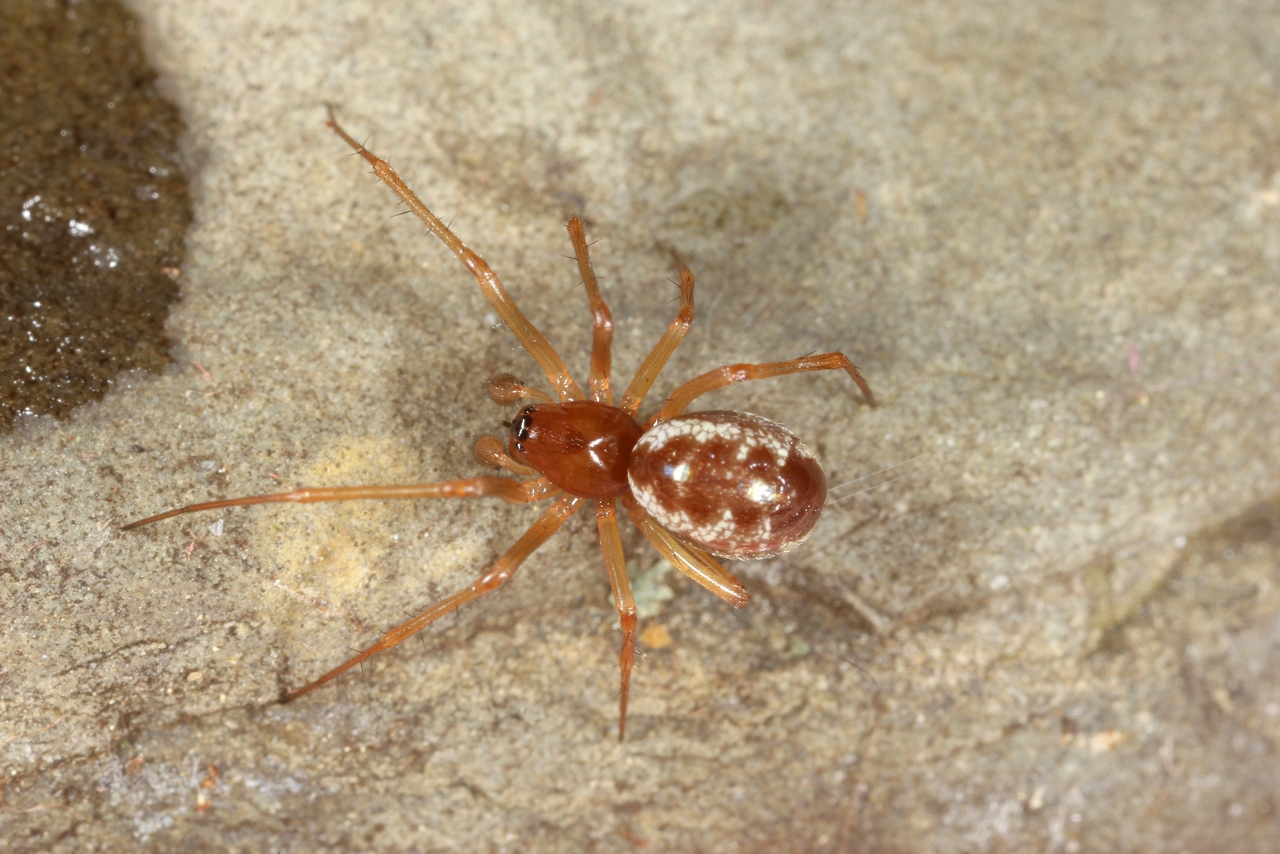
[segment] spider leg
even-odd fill
[[[217,500],[177,508],[122,526],[121,530],[130,530],[183,514],[235,506],[290,502],[303,503],[368,499],[411,499],[496,497],[513,504],[531,503],[553,495],[561,491],[543,477],[523,482],[501,477],[481,476],[472,478],[425,484],[366,486],[326,488],[301,488],[286,492]]]
[[[563,360],[547,340],[518,308],[495,273],[479,255],[465,245],[417,196],[397,174],[388,163],[370,152],[339,125],[330,106],[328,125],[372,166],[374,172],[427,227],[429,231],[444,243],[470,271],[478,283],[482,292],[499,317],[509,328],[523,347],[528,350],[541,367],[561,400],[577,400],[583,397],[581,390],[571,377]]]
[[[741,382],[771,378],[800,372],[841,369],[846,371],[858,386],[869,405],[875,406],[874,397],[869,386],[856,367],[840,351],[779,362],[755,364],[736,364],[724,366],[694,378],[675,389],[666,402],[645,427],[683,413],[694,399],[710,391]]]
[[[538,521],[534,523],[498,561],[474,583],[444,599],[409,620],[385,633],[376,643],[312,682],[286,693],[281,702],[287,702],[311,691],[378,653],[396,646],[441,617],[504,584],[533,552],[547,541],[584,502],[583,498],[566,495],[557,500]]]
[[[613,400],[610,384],[611,362],[611,342],[613,327],[611,313],[599,290],[597,280],[590,263],[587,243],[583,223],[579,217],[574,216],[569,219],[567,226],[574,248],[577,262],[586,289],[593,318],[593,336],[589,378],[592,400],[612,406]]]
[[[680,542],[655,522],[629,493],[621,497],[624,507],[633,522],[658,550],[666,560],[690,578],[737,608],[743,608],[750,600],[750,594],[740,582],[709,554]]]
[[[680,277],[680,293],[681,303],[677,315],[666,331],[641,364],[625,393],[620,407],[628,414],[634,416],[645,396],[677,346],[691,327],[694,317],[693,293],[695,280],[693,273],[681,262]]]
[[[633,663],[637,619],[635,606],[626,572],[625,560],[616,519],[615,498],[596,499],[596,515],[606,571],[617,606],[623,638],[619,661],[621,680],[619,733],[619,741],[623,740],[625,732],[630,676]]]

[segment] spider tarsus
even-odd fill
[[[120,527],[119,531],[128,531],[133,530],[161,521],[180,515],[191,512],[191,508],[187,507],[182,507],[129,523]]]

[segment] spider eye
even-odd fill
[[[532,407],[526,407],[520,414],[511,427],[518,448],[522,443],[529,438],[531,430],[532,414]]]

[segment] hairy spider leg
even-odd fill
[[[563,360],[549,342],[518,308],[496,274],[480,256],[464,244],[411,190],[386,161],[374,155],[347,133],[338,123],[330,106],[328,125],[372,166],[374,172],[427,227],[430,232],[444,243],[473,274],[482,292],[499,317],[542,368],[561,401],[584,399],[582,391],[570,375]]]
[[[620,496],[624,507],[633,522],[658,550],[666,560],[691,579],[717,595],[735,607],[742,608],[750,601],[750,595],[746,588],[712,556],[701,550],[682,543],[655,522],[639,504],[630,492]]]
[[[654,424],[682,414],[694,399],[708,392],[741,382],[771,378],[800,372],[841,369],[846,371],[859,387],[868,404],[875,407],[875,399],[868,384],[848,358],[838,351],[830,353],[771,363],[727,365],[698,376],[675,389],[662,407],[645,426],[646,430]]]
[[[591,400],[608,405],[614,404],[611,388],[611,340],[613,332],[613,323],[611,313],[599,290],[597,279],[589,259],[588,246],[582,220],[576,215],[568,219],[567,228],[573,245],[578,266],[586,289],[593,318],[593,334],[588,386],[591,390]]]
[[[304,503],[369,499],[430,499],[496,497],[513,504],[531,503],[557,494],[561,491],[544,477],[522,482],[500,477],[480,476],[478,477],[426,484],[361,486],[328,488],[301,488],[285,492],[217,500],[180,507],[122,526],[121,530],[131,530],[183,514],[230,507],[271,503]]]
[[[623,639],[619,660],[621,684],[620,699],[619,742],[624,739],[628,702],[630,676],[633,664],[637,619],[635,606],[626,571],[625,559],[616,518],[615,499],[596,499],[596,517],[606,571],[617,607]]]
[[[633,667],[637,620],[636,610],[626,570],[626,563],[616,516],[616,499],[596,499],[596,518],[605,569],[618,612],[620,628],[623,636],[619,657],[620,682],[618,738],[622,741],[625,735],[631,671]],[[589,377],[592,400],[610,406],[614,403],[611,382],[611,344],[613,325],[611,313],[599,290],[597,279],[590,263],[588,245],[582,220],[573,215],[567,225],[593,317],[593,333]]]
[[[634,417],[643,399],[666,364],[669,358],[692,325],[694,317],[694,307],[693,294],[695,278],[692,272],[680,261],[680,295],[681,303],[677,315],[663,335],[641,364],[624,394],[620,409]]]
[[[376,654],[396,646],[434,621],[467,603],[499,587],[509,580],[524,561],[553,535],[587,500],[576,496],[565,495],[558,499],[489,570],[470,586],[453,594],[407,621],[385,633],[376,643],[312,682],[286,693],[281,702],[288,702],[311,691]]]

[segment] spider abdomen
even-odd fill
[[[782,553],[800,544],[816,524],[826,499],[826,478],[811,451],[783,426],[759,416],[734,410],[684,414],[654,425],[634,446],[627,472],[633,496],[658,523],[684,542],[719,556],[736,559],[764,558]]]

